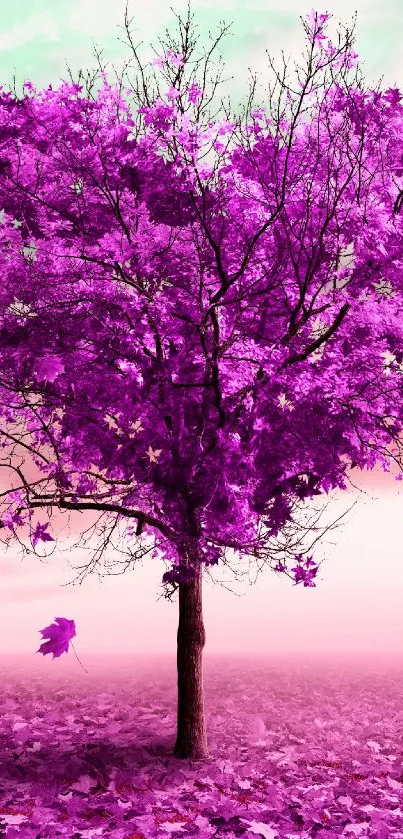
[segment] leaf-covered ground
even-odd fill
[[[142,668],[132,663],[111,670],[94,663],[88,676],[68,657],[32,669],[0,663],[1,726],[0,731],[0,839],[38,839],[108,837],[115,839],[148,839],[152,837],[206,837],[284,839],[347,837],[403,839],[403,666],[369,667],[280,662],[209,659],[206,655],[205,684],[210,760],[202,764],[179,761],[171,756],[175,736],[176,694],[174,662],[164,661]]]

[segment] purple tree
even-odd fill
[[[126,13],[126,29],[142,77],[133,93],[139,107],[133,119],[123,86],[111,87],[102,68],[103,85],[95,97],[78,83],[38,92],[27,82],[24,97],[0,94],[0,268],[0,373],[2,464],[8,483],[2,495],[2,527],[29,552],[21,537],[25,529],[33,542],[53,540],[43,516],[56,510],[100,513],[102,540],[83,573],[94,571],[123,524],[129,566],[141,555],[161,556],[171,565],[162,578],[168,596],[179,590],[178,666],[178,722],[175,756],[202,760],[208,753],[203,705],[202,654],[205,638],[202,611],[202,570],[226,561],[227,550],[256,559],[308,586],[313,585],[318,566],[300,550],[301,531],[295,514],[309,498],[346,485],[348,466],[401,465],[399,436],[403,414],[402,247],[403,107],[398,89],[364,91],[356,65],[351,31],[335,47],[325,35],[328,15],[310,14],[304,23],[307,40],[307,66],[296,93],[278,74],[278,98],[270,91],[269,110],[254,108],[254,84],[244,114],[207,119],[209,53],[189,70],[194,44],[190,17],[180,24],[180,43],[169,46],[159,61],[169,88],[153,92],[132,42]]]

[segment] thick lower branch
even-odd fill
[[[47,499],[33,501],[29,503],[29,508],[54,506],[60,509],[81,510],[92,510],[98,512],[113,512],[128,518],[134,518],[157,529],[169,539],[175,540],[177,535],[173,530],[158,519],[148,514],[141,511],[123,507],[117,504],[111,504],[105,503],[99,504],[92,502],[69,502],[63,499],[57,501],[51,498]]]

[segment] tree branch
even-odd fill
[[[301,353],[289,357],[282,365],[281,369],[291,364],[304,360],[324,343],[333,335],[342,322],[350,307],[350,304],[346,303],[342,307],[333,324],[317,339],[313,342]]]
[[[80,502],[74,503],[62,499],[58,501],[44,500],[40,501],[33,501],[29,503],[30,508],[39,507],[55,506],[62,509],[79,510],[91,510],[105,512],[113,512],[126,517],[136,518],[137,520],[156,528],[169,539],[174,540],[177,538],[176,532],[159,520],[152,516],[141,511],[123,507],[117,504],[99,504],[92,502]]]

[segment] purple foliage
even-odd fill
[[[403,157],[403,107],[399,90],[365,90],[344,75],[357,61],[348,39],[338,52],[326,34],[328,15],[309,14],[304,25],[310,44],[319,50],[310,71],[318,77],[331,62],[332,74],[321,100],[320,84],[295,94],[296,119],[284,116],[274,125],[265,108],[251,110],[243,134],[234,133],[235,121],[220,118],[203,125],[198,108],[206,91],[178,74],[176,84],[133,113],[124,93],[106,82],[94,98],[84,99],[80,85],[66,84],[36,93],[30,82],[21,102],[0,94],[0,274],[0,446],[12,457],[19,440],[33,473],[2,496],[2,523],[12,536],[30,524],[33,543],[54,541],[43,522],[31,522],[38,510],[91,510],[136,522],[135,537],[155,536],[158,555],[172,564],[163,582],[185,580],[191,564],[217,565],[227,549],[271,562],[270,542],[291,523],[294,506],[346,485],[346,473],[351,466],[388,468],[403,425],[402,219],[395,186]],[[298,584],[313,586],[317,568],[288,567],[285,559],[280,566]],[[164,60],[180,67],[182,59],[170,52]],[[210,143],[214,160],[206,163],[204,152]]]

